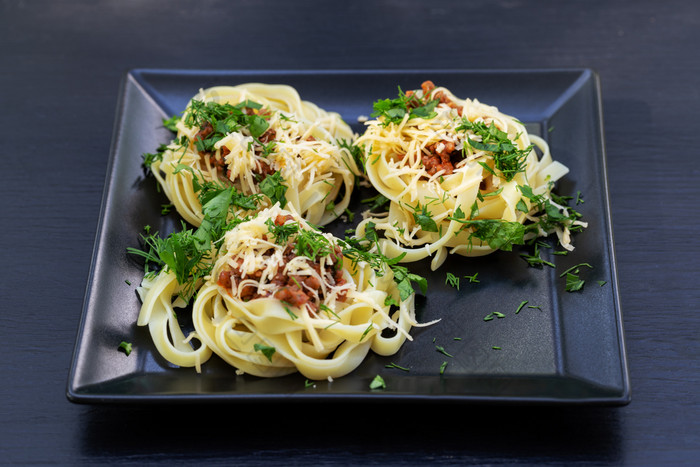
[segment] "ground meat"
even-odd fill
[[[282,261],[275,276],[270,279],[269,283],[275,285],[275,291],[259,293],[257,287],[253,285],[246,285],[236,290],[241,300],[246,301],[271,296],[290,305],[298,307],[307,304],[312,311],[316,312],[322,299],[320,295],[322,284],[320,278],[313,275],[304,276],[300,275],[288,275],[283,272],[286,264],[297,256],[292,245],[288,245],[282,256]],[[328,257],[330,261],[326,261],[323,271],[319,260],[313,262],[307,259],[308,265],[312,268],[331,285],[341,286],[347,282],[343,275],[342,262],[342,252],[338,246],[335,251]],[[258,270],[248,275],[244,278],[240,269],[241,260],[234,266],[227,266],[219,273],[217,284],[226,290],[230,290],[242,280],[249,279],[259,280],[262,275],[262,270]],[[275,220],[275,224],[282,225],[294,217],[287,215],[278,215]],[[337,301],[346,301],[346,292],[337,295]]]
[[[296,307],[303,305],[309,302],[310,298],[309,294],[306,291],[299,289],[299,287],[295,285],[285,286],[277,290],[274,295],[275,298]]]
[[[281,215],[281,214],[276,216],[274,223],[278,226],[280,226],[284,225],[287,221],[291,220],[293,221],[294,220],[293,216],[289,215],[290,214],[285,215]]]
[[[230,150],[225,146],[223,146],[218,157],[216,153],[204,152],[206,153],[200,153],[200,157],[208,157],[210,166],[215,168],[219,173],[223,173],[226,169],[225,156],[229,154]]]
[[[266,177],[275,173],[275,171],[266,161],[258,160],[259,167],[252,172],[258,175],[260,181],[264,180]]]
[[[433,176],[440,171],[444,171],[442,175],[448,175],[453,173],[455,164],[463,157],[461,151],[455,149],[455,145],[453,141],[443,140],[443,141],[426,146],[421,157],[424,168],[429,176]]]
[[[217,284],[225,289],[231,289],[232,283],[231,277],[234,271],[228,268],[221,271],[218,277]]]
[[[269,128],[259,137],[259,141],[264,144],[268,143],[276,138],[276,132],[273,128]]]
[[[209,122],[204,122],[197,134],[195,136],[195,140],[203,140],[207,138],[214,130],[212,124]]]

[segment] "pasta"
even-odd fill
[[[195,226],[159,239],[155,234],[145,239],[150,251],[132,251],[159,265],[159,271],[147,274],[138,290],[142,301],[137,324],[147,326],[158,353],[175,366],[201,368],[215,354],[240,373],[263,377],[277,377],[297,372],[311,380],[334,379],[354,371],[371,351],[382,356],[394,355],[411,336],[412,327],[434,324],[416,322],[413,283],[417,281],[425,293],[425,280],[400,264],[431,258],[431,268],[437,271],[449,255],[482,256],[555,233],[562,248],[572,250],[571,231],[587,226],[563,199],[551,192],[555,183],[568,173],[568,168],[553,159],[545,139],[528,133],[520,121],[474,99],[459,99],[447,89],[426,80],[419,89],[376,102],[365,132],[358,138],[338,116],[304,100],[290,86],[253,83],[202,90],[189,103],[182,117],[174,120],[177,137],[149,161],[151,171],[184,220]],[[365,212],[352,237],[342,240],[320,230],[348,209],[353,188],[361,175],[389,202],[385,213]],[[191,314],[192,330],[185,332],[176,312]]]
[[[150,164],[151,171],[180,215],[192,225],[199,226],[203,219],[199,194],[201,185],[209,183],[232,185],[243,195],[264,194],[260,207],[268,207],[280,200],[283,207],[288,203],[307,220],[317,225],[325,225],[343,213],[349,202],[358,168],[346,145],[356,137],[337,113],[325,111],[311,102],[301,100],[295,89],[286,85],[248,83],[236,86],[220,86],[202,90],[190,101],[182,117],[175,122],[176,137]],[[241,209],[237,214],[246,216],[251,210]]]
[[[380,355],[393,355],[410,336],[409,330],[417,324],[414,311],[414,295],[402,294],[391,267],[343,253],[353,248],[343,242],[310,226],[300,215],[276,204],[235,226],[225,234],[223,244],[208,277],[199,285],[192,308],[193,334],[183,336],[174,309],[184,304],[178,295],[179,284],[172,271],[164,270],[141,287],[143,305],[137,322],[142,326],[148,325],[159,353],[174,365],[199,368],[214,353],[241,372],[264,377],[274,377],[296,372],[315,380],[340,377],[354,370],[363,360],[370,350]],[[192,341],[199,341],[202,345],[191,345]]]
[[[555,202],[551,192],[553,184],[568,172],[567,167],[552,159],[547,143],[540,137],[529,134],[518,120],[474,99],[458,99],[447,89],[426,81],[419,90],[399,94],[399,99],[378,101],[375,105],[374,119],[367,122],[365,132],[355,143],[364,148],[365,170],[372,185],[390,201],[388,212],[381,214],[369,214],[357,227],[358,234],[363,236],[368,226],[384,234],[379,244],[388,257],[401,257],[403,262],[417,261],[432,256],[431,269],[438,269],[449,254],[480,257],[500,249],[507,250],[529,238],[556,233],[563,247],[572,250],[569,227],[574,224],[583,225],[564,205]]]

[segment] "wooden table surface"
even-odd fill
[[[679,465],[700,461],[700,149],[700,3],[680,0],[655,1],[389,1],[336,3],[319,1],[93,1],[0,1],[0,100],[2,248],[0,327],[4,345],[0,391],[0,464],[76,465],[80,464],[393,465],[531,464],[536,465]],[[266,408],[241,406],[93,406],[68,402],[66,384],[85,293],[106,174],[120,83],[125,71],[133,68],[248,69],[523,69],[592,68],[601,78],[611,207],[632,394],[631,404],[621,407],[422,406],[418,404],[367,406],[280,404]]]

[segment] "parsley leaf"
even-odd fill
[[[438,114],[434,110],[440,99],[427,100],[426,98],[421,99],[414,93],[408,94],[403,92],[399,86],[398,91],[398,97],[394,99],[383,99],[376,101],[373,105],[373,111],[370,117],[377,118],[384,118],[383,125],[386,126],[391,123],[400,123],[407,114],[409,119],[416,118],[429,119]]]
[[[180,117],[176,115],[167,119],[163,119],[163,126],[172,132],[177,133],[177,129],[176,124],[180,121]]]
[[[258,343],[255,343],[253,347],[255,351],[259,351],[260,352],[271,362],[272,362],[272,358],[276,351],[275,347],[262,344]]]
[[[415,292],[412,284],[416,282],[422,293],[426,294],[427,288],[427,279],[419,275],[412,273],[405,267],[398,264],[405,255],[404,253],[395,258],[388,258],[380,252],[377,245],[379,238],[374,223],[368,222],[365,228],[365,234],[363,238],[359,238],[351,237],[339,242],[343,255],[349,259],[354,263],[365,262],[380,276],[384,274],[385,268],[389,268],[393,272],[394,278],[398,288],[401,302],[405,300]]]
[[[585,283],[585,281],[581,279],[577,274],[567,273],[566,276],[566,283],[565,290],[569,292],[577,291],[582,289]]]
[[[579,277],[580,271],[580,266],[585,266],[589,268],[593,267],[588,263],[580,263],[569,268],[559,275],[562,277],[566,277],[566,283],[565,290],[569,292],[580,291],[583,287],[586,282]]]
[[[386,384],[382,377],[380,375],[376,375],[370,383],[369,387],[371,388],[369,389],[384,389],[386,388]]]
[[[504,221],[496,219],[483,219],[479,220],[473,220],[465,221],[465,224],[473,226],[472,235],[477,238],[487,243],[491,248],[496,250],[511,251],[514,245],[520,245],[524,244],[524,239],[525,227],[521,224],[517,222]]]
[[[431,213],[427,209],[427,205],[420,206],[420,202],[414,207],[412,207],[414,210],[413,216],[416,223],[423,231],[430,232],[438,232],[438,228],[435,220],[431,217]]]
[[[458,290],[459,290],[460,282],[460,278],[452,273],[447,271],[446,276],[446,281],[445,283],[450,285]]]
[[[260,191],[270,199],[273,205],[279,202],[281,208],[284,208],[287,202],[286,195],[287,187],[283,184],[284,180],[282,177],[280,172],[275,172],[275,173],[266,177],[259,185]]]
[[[361,202],[364,203],[369,204],[369,210],[372,211],[381,208],[390,201],[388,198],[381,194],[377,194],[376,196],[362,200]]]
[[[132,351],[132,344],[128,342],[124,341],[123,341],[119,344],[118,348],[124,352],[128,357]]]

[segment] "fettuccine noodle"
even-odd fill
[[[275,205],[259,212],[255,217],[239,224],[226,233],[223,246],[210,275],[199,287],[192,308],[193,333],[187,337],[180,332],[175,309],[178,305],[178,286],[171,272],[163,271],[141,289],[143,303],[138,322],[142,326],[148,325],[159,353],[170,362],[180,366],[199,368],[214,353],[243,373],[266,377],[274,377],[296,372],[315,380],[338,378],[354,370],[364,359],[370,350],[380,355],[392,355],[411,337],[409,332],[416,323],[413,294],[402,300],[391,269],[376,270],[367,263],[343,256],[338,241],[330,234],[315,230],[298,214]],[[191,341],[199,341],[202,345],[191,345]]]
[[[201,90],[189,103],[183,115],[176,124],[177,135],[158,159],[151,164],[151,170],[179,214],[192,225],[199,226],[203,219],[197,184],[212,182],[234,185],[244,195],[261,193],[261,184],[268,176],[279,173],[286,195],[285,200],[309,221],[317,225],[326,225],[344,212],[348,205],[358,171],[355,161],[343,143],[350,143],[355,136],[350,128],[337,113],[325,111],[312,103],[301,99],[295,89],[286,85],[248,83],[236,86],[220,86]],[[261,207],[270,207],[276,200],[265,199]],[[235,124],[231,124],[231,114],[240,116]],[[245,209],[238,213],[245,216]]]
[[[474,99],[458,99],[447,88],[437,87],[427,80],[419,91],[410,91],[404,95],[408,109],[420,107],[421,114],[407,113],[392,120],[390,111],[367,122],[365,133],[355,142],[365,149],[365,170],[372,185],[390,201],[388,213],[370,215],[358,227],[358,235],[363,236],[369,224],[384,235],[380,241],[383,252],[391,257],[403,256],[402,262],[416,261],[432,256],[431,267],[437,269],[450,253],[468,256],[479,256],[493,253],[496,245],[474,235],[476,226],[487,224],[479,221],[492,220],[504,223],[491,223],[489,227],[531,223],[539,216],[535,200],[551,203],[550,193],[553,183],[569,172],[563,164],[553,160],[545,139],[528,133],[518,120]],[[565,249],[573,249],[567,228],[559,226],[554,229]],[[509,148],[513,158],[499,160],[493,150]],[[525,237],[552,233],[535,227],[529,230]]]

